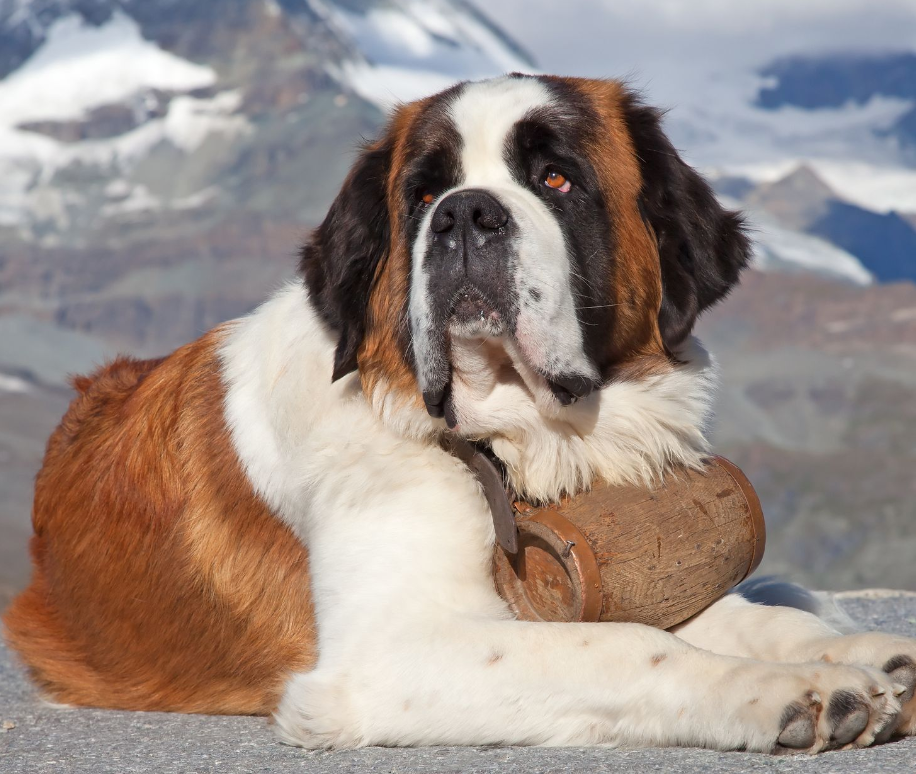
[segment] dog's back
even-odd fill
[[[265,713],[273,709],[287,671],[307,667],[313,658],[307,556],[301,545],[253,494],[228,444],[219,442],[225,433],[217,352],[218,334],[211,334],[163,359],[140,361],[121,357],[92,375],[73,380],[78,393],[49,441],[42,469],[37,478],[33,514],[33,579],[5,615],[7,636],[49,698],[66,703],[144,710],[171,710],[219,713]]]

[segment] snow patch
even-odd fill
[[[210,98],[196,98],[185,95],[173,97],[165,116],[151,120],[117,137],[76,143],[62,143],[47,137],[0,126],[0,225],[16,225],[37,214],[39,202],[53,186],[54,174],[74,164],[83,164],[112,169],[120,176],[105,189],[106,196],[113,199],[129,199],[104,205],[100,213],[106,216],[159,208],[163,204],[147,191],[133,187],[125,180],[136,163],[145,157],[160,143],[168,142],[188,155],[197,150],[214,134],[230,138],[250,133],[252,128],[246,116],[236,112],[243,98],[238,90],[223,91]],[[63,212],[50,213],[50,218],[62,226],[67,223]]]
[[[161,49],[154,43],[143,39],[137,22],[118,11],[101,27],[89,26],[76,14],[60,18],[48,30],[46,40],[25,63],[0,83],[0,123],[8,127],[35,121],[81,119],[94,108],[123,101],[144,89],[154,88],[169,91],[187,91],[212,85],[216,80],[216,73],[210,68],[189,62]]]
[[[240,90],[223,91],[210,99],[198,99],[188,96],[174,97],[169,106],[169,110],[164,120],[164,134],[174,145],[187,153],[195,151],[211,133],[219,133],[231,135],[248,133],[252,130],[245,115],[231,115],[241,106],[242,96]]]
[[[826,183],[847,200],[862,207],[881,212],[899,211],[910,212],[916,211],[916,169],[878,165],[854,161],[823,160],[814,162],[813,167]]]
[[[364,98],[387,110],[397,103],[420,98],[441,90],[461,80],[485,78],[511,71],[532,71],[532,65],[518,54],[472,12],[458,4],[434,0],[395,0],[384,7],[374,7],[364,13],[345,10],[337,6],[313,0],[313,6],[319,8],[327,23],[342,37],[353,41],[360,54],[332,72]]]
[[[868,285],[873,283],[874,279],[857,258],[823,239],[783,228],[771,221],[754,217],[752,224],[754,228],[755,262],[756,267],[763,270],[774,270],[785,269],[791,266],[844,279],[858,285]]]
[[[401,50],[413,58],[427,58],[435,51],[435,41],[428,31],[415,20],[395,10],[384,9],[370,11],[366,18],[372,31],[384,45],[385,50]]]
[[[104,192],[107,197],[115,199],[122,199],[128,196],[131,192],[131,187],[130,183],[122,178],[117,178],[108,183],[104,188]]]
[[[31,387],[28,382],[18,377],[6,374],[0,373],[0,392],[13,393],[27,393],[31,391]]]
[[[753,263],[755,268],[764,271],[804,270],[828,275],[859,285],[868,285],[874,283],[874,277],[855,256],[821,238],[785,228],[771,215],[765,211],[741,206],[741,202],[727,196],[718,196],[720,203],[728,209],[742,210],[747,218],[754,252]]]
[[[127,214],[158,209],[162,206],[160,199],[152,194],[145,185],[135,185],[127,196],[119,201],[103,205],[100,209],[100,214],[105,217],[109,217],[121,214]]]
[[[389,66],[374,66],[366,63],[349,61],[345,63],[338,73],[358,95],[387,111],[401,103],[416,100],[445,89],[454,84],[457,79],[453,77],[434,72]]]
[[[60,18],[49,27],[45,41],[23,65],[0,82],[0,226],[27,226],[30,222],[41,219],[67,226],[67,203],[52,194],[54,174],[76,163],[112,169],[118,177],[104,192],[107,197],[117,200],[102,207],[103,216],[158,208],[163,205],[152,193],[125,180],[135,163],[162,142],[168,142],[185,153],[193,153],[215,133],[231,137],[252,131],[246,116],[237,113],[243,99],[239,91],[225,91],[204,99],[181,94],[172,98],[165,116],[147,121],[117,137],[68,143],[19,128],[24,122],[83,120],[95,109],[110,104],[134,104],[142,111],[144,98],[152,89],[175,93],[213,86],[217,75],[211,68],[190,62],[160,49],[155,43],[144,39],[136,21],[117,11],[100,28],[86,24],[77,14]],[[191,206],[194,200],[189,198],[182,206]]]
[[[109,217],[167,208],[173,210],[188,210],[198,208],[215,199],[221,191],[218,186],[210,186],[187,196],[176,198],[166,203],[149,191],[147,187],[141,184],[133,186],[128,185],[126,193],[121,195],[118,201],[107,203],[100,208],[100,215]],[[124,190],[120,185],[118,191]],[[124,184],[127,181],[116,181]]]
[[[220,186],[213,185],[201,190],[187,196],[175,199],[170,202],[170,208],[174,210],[179,210],[196,209],[212,201],[218,197],[221,191]]]

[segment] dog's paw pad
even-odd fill
[[[810,691],[806,696],[806,702],[796,702],[788,706],[784,712],[781,725],[782,729],[777,739],[776,754],[793,754],[812,748],[817,740],[817,724],[821,703],[817,693]]]
[[[870,707],[864,698],[849,690],[841,690],[834,693],[829,702],[827,710],[827,718],[830,729],[830,740],[832,745],[843,746],[851,743],[859,737],[866,729],[870,720]]]
[[[907,655],[898,655],[891,658],[883,667],[883,671],[888,674],[891,680],[904,687],[904,691],[897,697],[901,704],[905,704],[911,700],[916,690],[916,662]]]

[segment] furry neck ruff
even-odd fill
[[[658,482],[671,467],[699,468],[709,451],[707,431],[718,381],[717,365],[697,339],[689,338],[666,367],[616,380],[573,405],[560,408],[542,379],[531,371],[512,344],[503,340],[459,343],[453,346],[453,399],[460,407],[461,422],[453,431],[462,437],[488,444],[505,468],[508,481],[517,494],[531,502],[549,502],[587,489],[596,478],[611,484],[639,484],[648,486]],[[446,431],[442,420],[431,420],[420,403],[406,407],[381,385],[370,397],[375,413],[388,428],[407,437],[435,440]]]

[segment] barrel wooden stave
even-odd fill
[[[599,482],[587,495],[563,500],[552,508],[541,509],[517,502],[520,549],[516,556],[497,555],[496,584],[520,618],[527,620],[575,620],[630,621],[668,629],[705,608],[754,571],[762,556],[765,532],[758,498],[740,470],[723,458],[712,458],[704,471],[679,471],[654,491],[638,487],[611,487]],[[582,537],[570,539],[570,529]],[[559,530],[569,534],[550,536]]]

